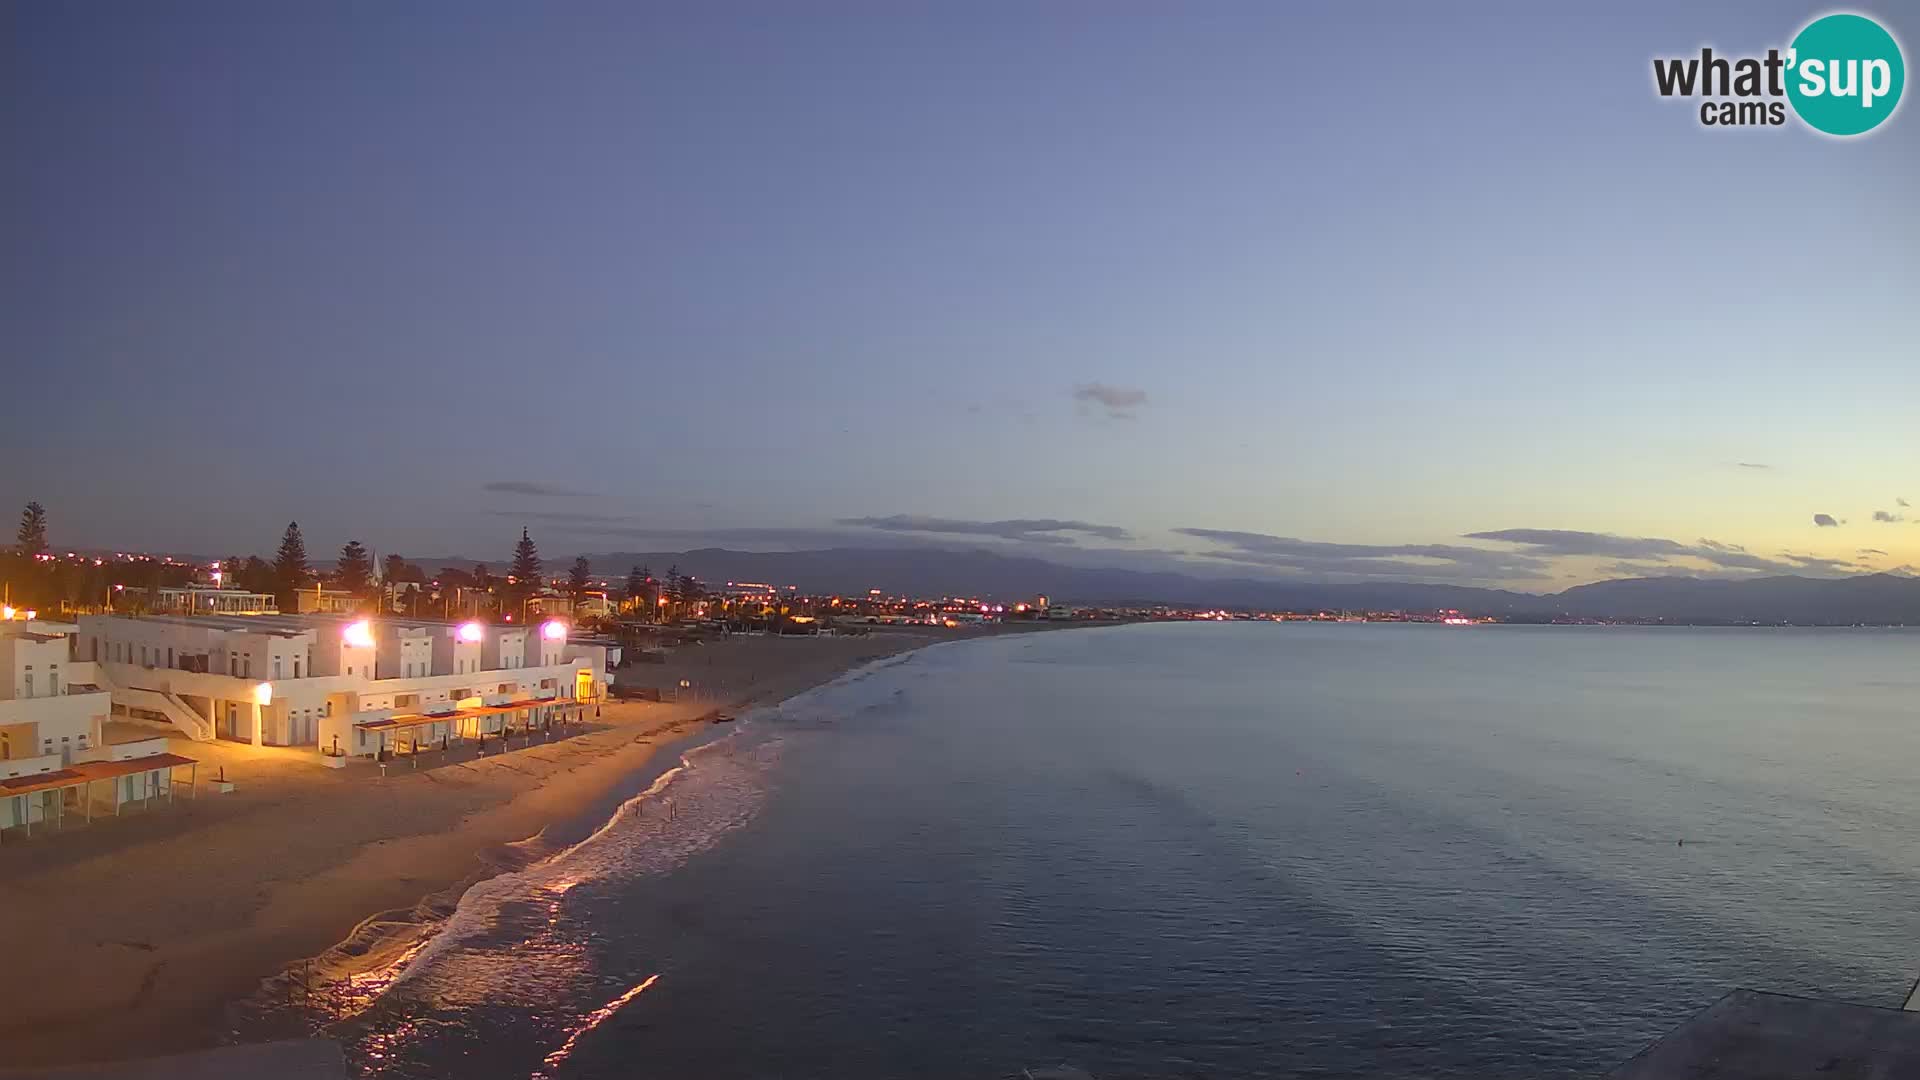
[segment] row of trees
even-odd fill
[[[194,567],[160,561],[104,562],[50,558],[47,512],[39,503],[30,501],[22,513],[14,544],[0,569],[10,599],[16,606],[75,607],[112,603],[116,585],[122,590],[190,584]],[[346,591],[373,607],[385,590],[376,580],[372,556],[362,542],[352,539],[341,548],[331,573],[314,568],[298,522],[290,522],[271,561],[256,555],[229,555],[219,563],[222,585],[275,596],[282,610],[295,610],[297,593],[321,583]],[[442,567],[430,578],[423,568],[396,554],[382,559],[378,579],[394,591],[403,610],[418,616],[432,613],[432,599],[460,591],[480,597],[479,606],[510,613],[546,586],[541,555],[527,528],[513,547],[507,578],[495,577],[483,563],[470,568]],[[621,587],[608,592],[634,613],[648,619],[669,619],[708,597],[705,588],[674,566],[658,581],[647,566],[633,566]],[[592,564],[583,554],[573,561],[566,576],[565,592],[577,602],[595,590]]]

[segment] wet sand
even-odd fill
[[[623,685],[676,687],[683,678],[694,684],[685,703],[612,703],[562,737],[476,756],[472,747],[379,768],[361,760],[340,771],[321,768],[312,750],[173,740],[173,750],[200,759],[200,779],[223,768],[235,791],[216,795],[208,782],[193,799],[182,783],[175,803],[23,840],[14,832],[0,849],[0,949],[8,1006],[0,1023],[0,1067],[47,1065],[154,1055],[217,1045],[227,1034],[228,1005],[258,992],[264,981],[317,956],[330,977],[389,966],[410,944],[406,929],[449,909],[466,887],[490,873],[547,853],[542,831],[617,802],[659,751],[708,728],[707,713],[782,700],[870,661],[941,641],[995,632],[978,629],[954,632],[889,630],[864,637],[779,639],[746,637],[676,649],[665,664],[628,666],[616,678]]]

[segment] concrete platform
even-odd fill
[[[348,1073],[340,1045],[328,1039],[303,1039],[223,1047],[208,1051],[125,1062],[18,1071],[0,1068],[0,1080],[346,1080]]]
[[[1865,1080],[1920,1077],[1920,1013],[1736,989],[1608,1075],[1616,1080]]]

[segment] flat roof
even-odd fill
[[[0,797],[21,795],[78,786],[96,781],[112,779],[137,773],[195,764],[198,760],[171,753],[163,753],[132,759],[78,763],[56,771],[0,780]]]

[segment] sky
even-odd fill
[[[0,351],[6,371],[0,506],[45,503],[55,545],[266,554],[296,518],[316,553],[357,537],[383,552],[504,559],[524,524],[548,553],[927,544],[978,546],[1072,562],[1340,581],[1391,577],[1550,590],[1593,578],[1661,573],[1845,573],[1920,566],[1920,280],[1920,117],[1909,104],[1869,137],[1836,141],[1799,126],[1716,131],[1652,88],[1653,56],[1764,53],[1825,8],[1789,4],[1609,5],[1602,16],[1545,5],[1034,3],[249,3],[0,6]],[[1920,7],[1866,8],[1910,44],[1920,40]]]

